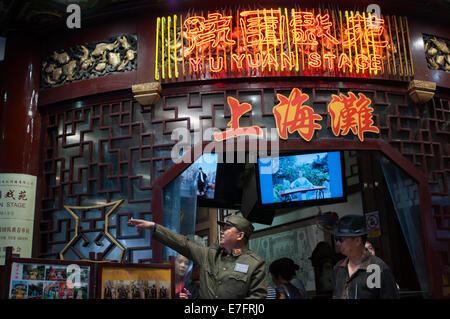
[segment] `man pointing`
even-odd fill
[[[239,299],[243,298],[264,299],[267,293],[265,281],[265,261],[248,248],[248,241],[254,229],[251,223],[246,219],[237,215],[231,215],[226,222],[219,221],[218,223],[221,227],[220,236],[220,245],[216,247],[204,247],[189,241],[185,236],[175,233],[164,227],[155,223],[139,219],[130,219],[127,225],[134,226],[138,229],[149,229],[153,231],[153,238],[166,245],[190,259],[200,266],[200,298],[211,299]]]

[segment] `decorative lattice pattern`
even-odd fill
[[[171,151],[176,142],[171,136],[175,129],[185,128],[191,132],[191,144],[198,142],[198,132],[213,127],[224,130],[232,117],[225,97],[231,96],[254,107],[240,119],[240,126],[258,125],[263,128],[274,128],[276,124],[271,110],[277,102],[276,93],[288,96],[293,87],[240,89],[230,88],[214,90],[207,88],[197,91],[190,86],[184,91],[179,89],[171,93],[170,88],[157,105],[149,110],[144,110],[129,96],[125,98],[77,108],[71,105],[45,116],[45,143],[43,175],[45,183],[41,199],[42,213],[40,230],[42,241],[40,256],[55,257],[73,235],[74,222],[64,209],[63,205],[90,206],[121,199],[126,200],[110,221],[109,231],[126,249],[125,260],[136,262],[150,261],[152,257],[151,241],[146,232],[140,234],[126,226],[128,217],[151,219],[152,183],[172,165]],[[448,267],[448,239],[449,220],[448,191],[450,149],[448,145],[450,110],[448,98],[436,97],[424,106],[418,106],[409,101],[406,91],[388,91],[384,89],[362,90],[355,88],[350,91],[364,93],[372,102],[374,121],[381,133],[365,133],[365,139],[382,138],[426,175],[433,198],[433,216],[436,223],[436,237],[446,249],[442,259],[443,267]],[[319,123],[323,128],[315,132],[312,141],[332,138],[359,141],[355,135],[335,137],[332,132],[327,106],[333,94],[347,93],[350,89],[332,89],[302,88],[311,97],[305,104],[310,106],[323,118]],[[80,251],[94,245],[94,251],[102,252],[104,248],[95,243],[103,240],[102,230],[105,212],[87,212],[81,216],[81,231],[86,237],[85,242],[80,241]],[[117,255],[112,247],[107,253],[114,259]],[[288,139],[300,139],[295,131]]]

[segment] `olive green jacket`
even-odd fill
[[[239,249],[234,249],[232,254],[227,254],[225,250],[221,247],[206,247],[190,242],[186,237],[171,231],[160,225],[156,225],[152,236],[161,243],[170,247],[200,266],[200,298],[205,299],[239,299],[243,298],[260,299],[265,299],[267,292],[265,277],[265,261],[253,252],[246,246]]]

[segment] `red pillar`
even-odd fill
[[[0,173],[23,173],[37,176],[39,165],[38,161],[41,121],[37,108],[39,92],[40,60],[39,51],[33,39],[20,36],[7,38],[5,60],[0,63],[0,97],[1,101],[0,118]]]
[[[38,111],[38,105],[40,74],[40,52],[38,43],[33,36],[28,36],[15,34],[7,36],[5,60],[0,62],[0,173],[23,174],[38,176],[39,168],[39,158],[41,126],[41,117]],[[37,234],[37,213],[34,213],[34,221],[30,220],[34,238]],[[35,254],[36,240],[33,240],[33,254]],[[19,184],[22,178],[17,177]],[[38,206],[35,202],[35,212]],[[5,201],[5,193],[2,197]],[[16,223],[20,225],[18,218]],[[16,193],[16,201],[18,200]]]

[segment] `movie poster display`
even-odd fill
[[[11,271],[8,294],[8,299],[89,299],[91,296],[90,285],[92,272],[90,265],[67,264],[35,262],[23,262],[13,261],[11,264]]]

